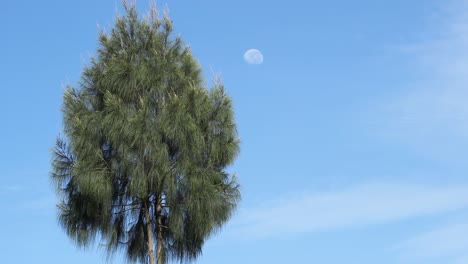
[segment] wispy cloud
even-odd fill
[[[390,130],[412,138],[419,137],[456,136],[460,138],[468,139],[468,89],[468,1],[459,0],[457,1],[449,1],[445,10],[441,10],[433,19],[433,24],[419,41],[407,44],[399,47],[400,52],[407,58],[411,68],[418,77],[418,81],[408,83],[402,93],[397,95],[384,104],[384,116],[390,115],[391,120],[387,120],[391,128]],[[389,127],[385,127],[386,131]]]
[[[464,264],[468,263],[468,222],[463,223],[458,223],[445,226],[426,232],[408,240],[395,247],[395,250],[400,251],[404,258],[409,259],[427,259],[441,259],[445,263]]]
[[[57,200],[52,196],[42,196],[44,197],[39,197],[35,199],[27,200],[23,201],[21,205],[21,208],[29,211],[36,212],[51,212],[55,209],[57,202]]]
[[[468,263],[468,255],[462,255],[464,256],[459,256],[455,257],[454,264],[464,264]],[[468,248],[465,248],[465,254],[468,249]]]
[[[372,225],[388,223],[416,217],[431,215],[448,212],[468,207],[468,185],[462,186],[426,186],[402,184],[362,184],[335,191],[311,193],[293,197],[284,197],[280,200],[271,201],[265,206],[258,208],[250,208],[243,210],[232,224],[232,231],[242,236],[255,237],[260,237],[290,234],[300,234],[330,230],[361,227]]]
[[[0,187],[0,194],[5,193],[17,192],[22,190],[24,189],[23,186],[17,185],[3,185],[1,186]]]

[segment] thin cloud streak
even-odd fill
[[[25,210],[40,211],[42,212],[47,211],[52,211],[56,208],[57,200],[52,196],[46,196],[42,197],[39,197],[33,200],[31,200],[23,201],[20,208]]]
[[[400,252],[403,257],[409,259],[439,259],[444,260],[444,263],[467,263],[468,257],[468,222],[463,223],[459,223],[448,225],[432,230],[426,232],[408,240],[396,246],[394,249]]]
[[[468,186],[448,186],[444,187],[398,184],[363,184],[332,192],[310,193],[295,197],[286,197],[281,200],[269,202],[270,206],[258,208],[250,208],[243,210],[233,222],[230,229],[233,233],[242,237],[265,237],[283,235],[300,234],[370,226],[368,225],[384,224],[417,217],[432,215],[454,211],[468,207]]]
[[[2,185],[4,186],[0,186],[0,194],[5,193],[17,192],[23,190],[24,188],[23,186],[17,185]]]
[[[400,52],[409,58],[409,62],[414,70],[423,73],[422,78],[417,83],[409,83],[403,93],[383,104],[385,109],[378,111],[384,119],[389,118],[390,130],[387,126],[382,130],[400,131],[402,137],[414,138],[418,137],[431,138],[443,135],[449,135],[456,136],[461,139],[468,140],[468,103],[468,52],[468,1],[454,1],[445,11],[440,14],[434,22],[437,26],[431,27],[431,31],[425,34],[424,40],[417,43],[410,43],[399,48]]]

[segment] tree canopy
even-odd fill
[[[52,158],[53,169],[51,179],[56,186],[62,201],[59,205],[59,220],[68,235],[80,246],[89,246],[99,242],[111,257],[117,251],[123,251],[129,262],[152,263],[166,263],[171,260],[182,261],[193,261],[201,252],[204,241],[228,220],[240,198],[239,187],[234,176],[225,170],[233,162],[239,150],[239,142],[231,101],[220,82],[208,89],[203,81],[200,67],[188,47],[184,45],[180,37],[173,37],[172,20],[166,15],[160,16],[154,7],[143,20],[139,17],[134,5],[124,5],[126,13],[118,17],[109,33],[100,32],[97,54],[83,71],[81,80],[76,87],[68,86],[63,96],[63,137],[57,139]]]

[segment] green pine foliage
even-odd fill
[[[228,220],[240,198],[239,188],[234,176],[227,173],[225,169],[233,162],[239,150],[239,141],[234,120],[231,101],[220,84],[207,90],[203,85],[200,67],[180,38],[173,38],[171,21],[167,16],[159,17],[154,8],[144,20],[139,18],[134,6],[125,5],[126,14],[117,18],[110,33],[100,32],[97,56],[84,68],[78,88],[70,87],[65,90],[63,108],[64,138],[59,138],[53,152],[53,170],[51,178],[62,198],[59,208],[59,221],[69,236],[80,246],[86,247],[98,242],[104,245],[109,256],[118,251],[123,251],[130,262],[150,263],[150,249],[154,250],[157,263],[166,263],[171,260],[180,261],[192,261],[200,254],[204,241]]]

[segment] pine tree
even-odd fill
[[[208,90],[203,84],[200,67],[189,50],[179,37],[173,38],[171,19],[166,15],[161,18],[153,7],[146,18],[140,20],[134,5],[124,5],[126,14],[117,18],[114,26],[109,33],[100,32],[98,53],[85,68],[77,88],[70,86],[65,90],[63,108],[64,138],[58,138],[53,153],[51,178],[63,200],[59,205],[59,221],[67,233],[79,246],[88,247],[98,242],[103,245],[109,257],[121,250],[130,262],[163,264],[169,261],[193,261],[201,252],[204,241],[229,219],[241,196],[234,176],[226,172],[226,168],[233,162],[239,150],[239,142],[233,115],[232,103],[219,82]]]

